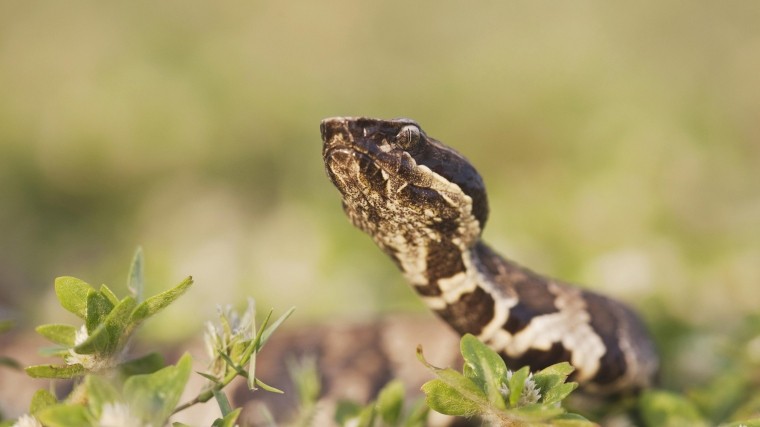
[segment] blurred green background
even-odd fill
[[[610,3],[606,2],[275,1],[47,2],[7,0],[0,3],[0,304],[9,315],[27,322],[62,321],[51,291],[54,277],[67,274],[122,290],[135,246],[145,247],[149,292],[158,292],[193,274],[196,287],[149,328],[156,338],[185,339],[205,320],[213,318],[216,304],[238,303],[251,294],[262,308],[298,307],[292,325],[325,317],[358,318],[395,310],[424,310],[392,265],[363,234],[349,226],[321,164],[319,120],[336,114],[415,118],[429,134],[459,149],[477,165],[489,188],[492,215],[484,237],[503,253],[539,271],[594,287],[632,302],[654,317],[661,311],[695,324],[726,323],[760,307],[760,8],[756,1]]]

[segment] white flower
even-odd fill
[[[123,403],[107,403],[103,405],[100,418],[98,422],[98,427],[150,427],[150,425],[142,424],[131,412],[129,406]]]
[[[521,406],[529,404],[536,403],[540,400],[541,396],[540,390],[532,378],[533,376],[531,372],[526,379],[518,402],[518,406]],[[508,385],[513,375],[512,370],[507,370],[506,380],[502,384],[499,390],[504,398],[508,399],[510,394],[510,390]]]
[[[110,359],[103,359],[94,354],[83,354],[77,353],[72,347],[69,351],[69,355],[65,358],[65,362],[69,365],[80,364],[89,371],[98,371],[111,366],[112,364]],[[85,342],[90,337],[84,324],[81,328],[76,331],[74,344],[77,346]]]
[[[253,298],[248,298],[248,305],[242,316],[228,305],[224,307],[219,307],[218,310],[219,321],[216,325],[210,322],[206,323],[206,330],[204,334],[204,340],[207,353],[211,360],[210,369],[212,375],[220,376],[225,372],[227,362],[218,355],[221,353],[228,355],[235,344],[253,339],[255,334],[253,320],[255,316],[255,304]]]
[[[529,374],[528,379],[526,379],[525,385],[522,391],[519,401],[519,405],[524,405],[536,403],[540,400],[541,396],[540,390],[537,386],[535,382],[532,378],[532,374]]]
[[[24,414],[14,423],[12,427],[42,427],[42,425],[37,418],[33,416],[28,414]]]

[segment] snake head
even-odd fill
[[[487,218],[488,208],[484,184],[479,174],[462,155],[427,135],[416,122],[409,119],[384,120],[359,117],[336,117],[322,120],[323,157],[328,176],[342,195],[344,209],[354,224],[372,236],[379,245],[391,253],[405,245],[420,243],[419,239],[438,240],[444,237],[460,242],[464,247],[475,243]]]

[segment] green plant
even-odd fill
[[[425,360],[421,348],[418,348],[418,358],[438,377],[422,385],[422,389],[426,396],[426,403],[432,409],[443,414],[470,417],[480,417],[487,425],[502,426],[518,426],[535,425],[558,426],[591,426],[596,425],[577,414],[568,413],[560,404],[577,386],[576,382],[565,382],[573,369],[568,363],[555,364],[532,375],[526,366],[516,371],[508,370],[502,358],[495,352],[472,335],[467,334],[461,338],[460,347],[464,362],[462,374],[450,368],[445,369],[434,367]]]
[[[420,402],[408,410],[404,410],[405,391],[402,382],[398,380],[392,380],[380,391],[376,400],[366,405],[362,406],[350,401],[340,401],[336,409],[335,420],[340,426],[365,427],[424,427],[428,412],[428,408]]]
[[[81,327],[59,324],[44,325],[37,328],[38,332],[58,346],[48,352],[63,359],[64,363],[32,366],[25,369],[31,377],[57,379],[73,379],[76,385],[68,396],[60,400],[47,390],[39,390],[32,399],[29,414],[16,421],[18,426],[80,427],[104,425],[157,426],[165,425],[171,415],[200,402],[216,399],[222,415],[212,425],[218,427],[232,427],[241,411],[231,407],[222,389],[238,376],[246,377],[250,389],[262,388],[276,393],[281,391],[260,381],[255,374],[256,356],[272,334],[291,313],[292,309],[270,324],[272,312],[268,313],[260,328],[256,327],[253,301],[249,300],[247,310],[240,316],[229,307],[219,310],[219,324],[207,326],[206,343],[211,362],[208,371],[200,374],[209,380],[209,384],[187,403],[177,405],[191,373],[192,359],[187,353],[174,365],[166,366],[158,353],[127,360],[126,348],[137,327],[181,296],[192,284],[192,278],[188,277],[175,287],[157,295],[143,299],[142,251],[138,250],[131,266],[128,282],[130,295],[120,299],[104,284],[98,290],[83,281],[72,277],[62,277],[55,280],[55,292],[62,306],[84,320]]]

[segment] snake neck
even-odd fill
[[[516,264],[503,259],[493,252],[486,244],[479,240],[470,246],[460,245],[450,239],[431,239],[427,241],[419,239],[416,244],[407,246],[406,250],[393,252],[392,257],[414,289],[428,307],[435,312],[461,334],[470,333],[487,340],[500,325],[494,324],[502,317],[506,322],[506,316],[497,316],[498,307],[509,303],[515,295],[510,295],[509,289],[529,272]]]

